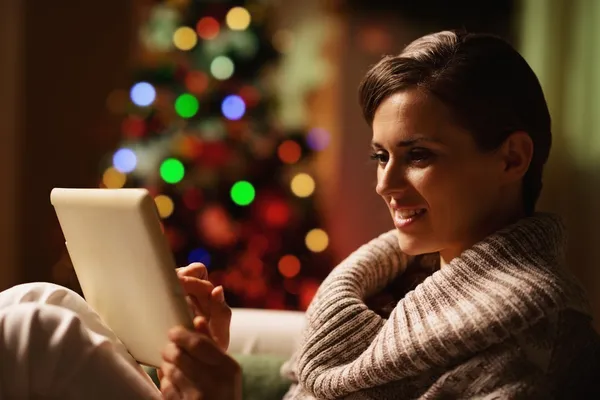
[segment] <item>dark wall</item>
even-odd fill
[[[368,17],[374,15],[385,15],[389,17],[397,16],[405,20],[419,21],[423,25],[429,27],[433,30],[454,29],[465,29],[472,32],[485,32],[497,34],[510,41],[516,38],[511,26],[515,7],[514,0],[406,0],[347,0],[342,4],[345,11],[352,14]]]
[[[116,145],[119,134],[117,119],[109,115],[105,100],[112,89],[126,87],[129,52],[133,29],[132,1],[120,0],[107,0],[96,2],[62,0],[58,1],[25,0],[24,12],[23,69],[22,107],[24,112],[21,120],[20,144],[18,212],[20,226],[18,260],[21,281],[52,280],[51,268],[61,255],[63,248],[63,239],[49,199],[50,190],[55,186],[90,187],[98,186],[99,174],[98,167],[100,158]]]

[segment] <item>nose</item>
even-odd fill
[[[379,168],[378,173],[376,191],[380,196],[389,196],[396,193],[406,191],[408,184],[406,173],[406,169],[401,164],[391,161],[386,164],[384,168]]]

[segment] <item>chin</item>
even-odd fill
[[[398,243],[401,251],[405,254],[410,256],[414,256],[436,252],[433,249],[434,246],[429,245],[427,241],[414,236],[410,236],[398,231]]]

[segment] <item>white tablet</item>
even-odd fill
[[[142,364],[157,367],[162,363],[161,352],[168,340],[167,331],[178,324],[192,328],[192,316],[176,274],[174,259],[161,228],[155,202],[145,189],[68,189],[56,188],[51,191],[51,202],[54,207],[66,241],[66,245],[85,298],[92,307],[121,340],[135,359]]]

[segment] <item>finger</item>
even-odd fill
[[[169,331],[169,339],[179,347],[186,351],[195,359],[209,365],[221,365],[229,362],[229,357],[225,355],[214,341],[209,336],[197,332],[193,332],[181,327],[175,327]]]
[[[159,381],[161,381],[162,380],[164,375],[161,369],[159,368],[156,369],[157,373],[157,376]]]
[[[214,287],[209,281],[203,280],[194,277],[180,276],[179,280],[185,292],[191,299],[194,304],[203,315],[210,316],[210,305],[211,293]]]
[[[160,368],[163,369],[165,376],[172,384],[177,390],[179,394],[182,398],[186,398],[188,393],[193,393],[198,390],[193,382],[183,371],[173,364],[164,361]]]
[[[174,384],[167,377],[163,377],[160,381],[160,390],[162,394],[164,399],[171,400],[176,400],[183,399],[182,395]]]
[[[179,347],[174,342],[169,342],[165,347],[161,353],[164,361],[173,365],[183,372],[183,374],[192,380],[197,381],[195,379],[199,372],[199,367],[198,362],[195,362],[192,356]]]
[[[178,276],[186,276],[193,277],[204,280],[208,280],[208,272],[206,267],[204,264],[196,262],[197,263],[192,263],[185,267],[177,268],[176,270]]]
[[[224,290],[222,286],[218,286],[212,290],[211,294],[210,311],[210,320],[209,324],[213,339],[214,339],[222,350],[226,351],[229,345],[230,337],[230,327],[232,312],[225,300],[224,294]]]
[[[204,317],[199,316],[194,318],[193,323],[196,332],[200,334],[204,335],[212,339],[212,335],[210,329],[206,320]]]

